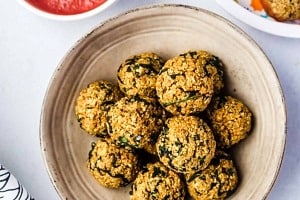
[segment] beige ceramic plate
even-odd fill
[[[85,167],[91,142],[96,139],[83,132],[79,127],[74,112],[74,104],[80,90],[94,80],[103,79],[116,81],[116,71],[121,62],[129,56],[147,51],[156,52],[166,59],[188,50],[195,49],[204,49],[220,57],[226,65],[227,87],[230,93],[244,101],[254,113],[255,122],[251,136],[237,147],[234,153],[241,175],[241,183],[237,190],[229,199],[258,200],[265,198],[269,192],[277,176],[282,160],[285,145],[286,117],[284,100],[279,82],[272,66],[266,56],[253,40],[233,24],[218,16],[208,11],[191,7],[175,5],[160,5],[130,11],[106,22],[81,39],[64,58],[53,77],[46,94],[42,112],[40,129],[41,133],[41,146],[46,164],[52,181],[62,199],[88,199],[115,200],[128,199],[128,193],[129,187],[118,190],[107,189],[100,186],[87,171]]]

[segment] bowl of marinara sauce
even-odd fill
[[[38,15],[51,19],[68,21],[82,19],[92,16],[101,12],[109,7],[118,0],[17,0],[19,3],[29,10]]]

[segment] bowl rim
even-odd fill
[[[277,179],[282,165],[285,152],[286,148],[287,126],[287,108],[285,99],[281,84],[277,73],[272,63],[265,53],[255,40],[237,25],[229,20],[213,11],[207,9],[194,6],[181,4],[171,3],[162,3],[158,4],[143,6],[137,8],[133,8],[108,19],[97,25],[90,30],[85,34],[78,39],[69,49],[64,55],[61,59],[49,81],[42,104],[40,116],[39,136],[40,140],[40,144],[43,160],[48,174],[52,184],[57,192],[62,199],[63,193],[57,185],[57,182],[53,176],[55,170],[50,168],[53,167],[46,161],[48,160],[45,151],[47,144],[43,140],[43,130],[45,125],[43,120],[45,114],[44,109],[46,105],[48,95],[52,84],[55,80],[60,71],[65,59],[82,41],[96,30],[104,26],[112,21],[116,20],[128,14],[138,12],[145,10],[157,8],[172,7],[179,7],[188,9],[204,13],[216,18],[221,21],[231,26],[234,30],[238,32],[250,42],[257,48],[258,48],[266,59],[266,61],[270,63],[271,69],[273,71],[278,83],[277,88],[282,101],[283,117],[284,117],[283,126],[284,131],[283,135],[284,137],[281,144],[282,149],[281,153],[282,154],[278,156],[280,159],[276,168],[275,173],[270,183],[269,188],[266,188],[266,192],[262,198],[262,199],[266,199],[273,187]]]
[[[105,10],[119,0],[107,0],[100,5],[90,10],[86,11],[82,13],[75,14],[69,15],[65,15],[55,14],[48,12],[42,10],[32,5],[25,0],[16,0],[19,4],[31,12],[39,16],[53,20],[62,21],[73,21],[87,18],[95,15]]]

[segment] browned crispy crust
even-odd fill
[[[261,0],[261,2],[266,12],[277,21],[288,21],[293,20],[300,19],[300,0]]]

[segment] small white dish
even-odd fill
[[[108,8],[118,0],[107,0],[103,3],[97,7],[96,7],[93,9],[77,14],[66,15],[60,14],[55,14],[48,12],[45,11],[34,6],[27,1],[25,0],[17,0],[17,2],[23,6],[25,8],[35,14],[39,15],[39,16],[54,20],[63,21],[72,21],[84,19],[95,15],[107,9]]]
[[[249,25],[265,32],[280,36],[295,38],[300,38],[300,24],[291,22],[279,22],[274,20],[270,17],[263,11],[259,12],[254,11],[251,5],[251,0],[238,0],[236,1],[232,0],[215,0],[222,8],[235,17],[241,21]]]

